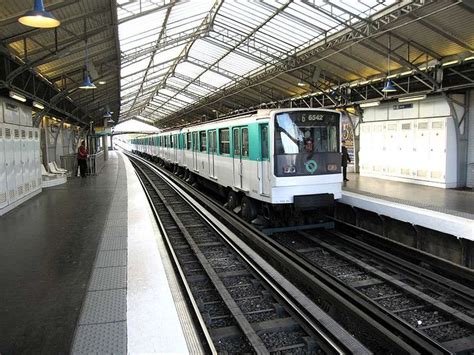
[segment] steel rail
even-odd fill
[[[293,310],[297,314],[307,323],[307,325],[332,347],[332,352],[343,353],[370,353],[370,351],[364,347],[349,334],[344,331],[334,322],[328,317],[326,318],[318,313],[323,311],[303,295],[298,292],[295,296],[287,292],[294,287],[287,281],[283,286],[279,285],[283,280],[274,281],[275,275],[267,270],[262,269],[262,264],[266,262],[262,258],[259,264],[252,260],[255,256],[249,255],[249,250],[241,243],[236,243],[237,235],[233,239],[231,236],[233,232],[216,220],[209,217],[209,212],[203,212],[201,204],[196,201],[191,201],[193,209],[220,235],[259,276],[263,278],[266,282]],[[141,158],[134,156],[132,158],[138,160],[145,164],[157,174],[163,177],[169,178],[171,174],[158,170],[156,166]],[[171,187],[183,195],[183,186],[186,190],[190,189],[189,185],[183,185],[178,179],[178,186]],[[188,195],[185,192],[185,199],[190,200],[195,200]],[[329,327],[329,333],[320,329]],[[308,309],[301,309],[304,305]]]
[[[429,266],[431,271],[446,278],[454,282],[458,285],[474,285],[474,271],[470,269],[453,263],[428,253],[387,238],[331,217],[335,224],[336,230],[350,234],[355,238],[368,244],[376,247],[393,255],[398,255],[399,257],[416,265],[422,263]]]
[[[470,287],[432,271],[417,264],[409,263],[404,259],[393,254],[380,249],[347,234],[336,231],[327,231],[326,233],[341,239],[355,248],[362,249],[366,252],[368,251],[373,255],[382,260],[387,264],[397,268],[410,275],[423,279],[427,282],[438,285],[440,287],[462,299],[466,302],[473,304],[474,302],[474,290]],[[464,267],[460,267],[463,271],[466,271]],[[474,274],[474,271],[470,271]]]
[[[193,296],[191,289],[185,277],[185,275],[177,258],[176,254],[171,246],[171,242],[161,219],[143,180],[137,172],[136,174],[138,179],[143,189],[158,225],[159,230],[166,243],[165,242],[168,252],[171,256],[170,260],[172,261],[173,266],[179,275],[179,280],[187,294],[187,300],[191,306],[194,312],[193,314],[199,325],[203,335],[206,340],[206,343],[209,348],[208,351],[204,351],[204,353],[211,353],[215,355],[218,354],[208,330]],[[135,165],[131,159],[131,162],[135,169],[140,169]]]
[[[231,212],[225,209],[214,201],[209,199],[206,195],[178,179],[171,173],[165,172],[160,169],[161,173],[173,177],[177,185],[187,190],[189,195],[205,204],[207,210],[218,216],[221,222],[240,236],[258,252],[268,257],[267,261],[277,268],[283,266],[287,275],[297,276],[300,280],[298,286],[311,289],[314,293],[319,293],[322,304],[326,303],[336,308],[339,314],[348,314],[369,327],[372,334],[378,336],[381,344],[390,344],[391,349],[403,353],[420,353],[429,352],[435,354],[449,353],[438,344],[419,336],[408,329],[397,320],[387,318],[386,314],[351,290],[328,278],[309,263],[303,260],[294,253],[283,247],[264,234],[258,231],[251,225],[239,219]]]

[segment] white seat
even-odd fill
[[[55,162],[57,161],[54,161],[52,162],[55,167],[57,171],[65,173],[67,173],[67,170],[59,167],[57,163]]]
[[[41,164],[41,172],[42,176],[53,177],[57,176],[55,175],[57,174],[48,173],[43,164]]]
[[[51,162],[49,162],[48,165],[50,172],[57,175],[64,175],[64,173],[57,170],[56,169],[53,163]]]

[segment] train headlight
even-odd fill
[[[296,167],[292,165],[288,165],[290,166],[284,166],[283,169],[283,173],[288,174],[292,174],[296,173]]]
[[[338,167],[337,164],[328,164],[327,166],[327,170],[330,171],[336,171]]]

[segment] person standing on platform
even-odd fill
[[[350,156],[349,156],[347,148],[345,146],[345,142],[343,139],[342,144],[342,160],[343,176],[343,180],[344,182],[349,181],[347,178],[347,166],[348,162],[351,162]]]
[[[82,141],[80,146],[78,149],[77,160],[78,158],[78,165],[80,169],[80,173],[81,177],[85,178],[86,177],[87,165],[87,161],[88,151],[86,147],[85,146],[85,141]]]

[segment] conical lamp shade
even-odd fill
[[[88,73],[87,72],[83,82],[79,88],[82,89],[96,89],[96,87],[92,82],[90,78]]]
[[[55,18],[52,14],[44,9],[43,0],[35,0],[34,9],[28,11],[22,16],[17,20],[24,25],[37,28],[54,28],[60,26],[60,21]]]
[[[382,92],[395,92],[397,91],[393,84],[392,80],[390,79],[388,79],[385,84],[384,89],[383,87]]]

